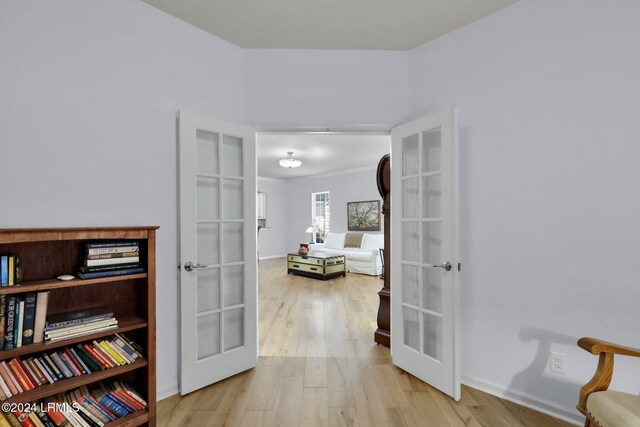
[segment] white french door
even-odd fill
[[[392,248],[391,252],[392,354],[394,364],[457,400],[460,398],[458,327],[458,183],[456,109],[450,108],[392,129],[391,174],[391,234]]]
[[[258,354],[257,337],[257,285],[256,172],[255,132],[250,128],[181,111],[179,117],[180,260],[181,312],[181,370],[180,393],[185,394],[256,366]]]

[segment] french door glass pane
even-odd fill
[[[208,315],[197,317],[197,350],[198,360],[215,355],[220,353],[220,313],[214,313]]]
[[[438,360],[442,360],[442,318],[434,316],[428,313],[423,313],[423,350],[424,354],[428,355]]]
[[[223,135],[223,176],[234,176],[238,177],[243,176],[243,159],[242,140],[243,139],[227,135]]]
[[[419,209],[419,178],[411,178],[403,180],[402,189],[403,187],[402,201],[403,205],[402,218],[419,218],[420,214]]]
[[[218,150],[219,138],[218,134],[201,130],[196,130],[196,173],[211,174],[218,174],[219,172]]]
[[[220,284],[220,273],[218,268],[212,268],[214,269],[197,270],[197,312],[200,313],[221,308],[220,307],[220,294],[219,290]]]
[[[244,279],[244,268],[243,264],[238,266],[224,267],[223,270],[224,306],[227,307],[244,303],[243,295]]]
[[[219,228],[218,224],[203,223],[197,225],[197,264],[212,265],[219,264],[220,260],[219,253]]]
[[[419,171],[419,135],[416,134],[402,139],[402,175],[404,176],[417,174]]]
[[[423,151],[422,172],[431,172],[441,170],[441,128],[436,128],[422,133],[423,143]]]
[[[224,330],[224,349],[227,351],[244,345],[244,308],[240,308],[223,312]]]
[[[419,222],[408,221],[403,223],[403,250],[402,259],[403,261],[418,262],[419,260],[418,256],[419,252]]]
[[[403,278],[402,276],[403,290],[402,294],[403,296],[403,302],[418,307],[420,302],[419,299],[419,286],[420,282],[419,271],[419,267],[411,265],[403,265]]]
[[[423,270],[423,308],[437,313],[441,313],[442,307],[442,272],[440,269],[425,267]]]
[[[422,251],[423,263],[434,265],[438,265],[442,263],[441,248],[442,244],[441,233],[441,222],[437,221],[438,222],[422,222]]]
[[[197,216],[198,220],[205,220],[218,219],[219,215],[218,211],[219,199],[218,201],[219,184],[219,180],[215,178],[196,177],[196,194]]]
[[[423,187],[422,191],[423,199],[423,218],[441,218],[441,212],[440,206],[441,202],[441,175],[436,175],[423,177]]]
[[[223,223],[223,246],[224,244],[223,259],[223,263],[239,262],[243,261],[243,254],[244,250],[243,239],[243,223]]]
[[[406,346],[410,347],[419,352],[420,350],[420,336],[419,313],[417,310],[407,307],[403,307],[403,341]]]
[[[223,179],[223,219],[242,219],[243,215],[243,181],[231,179]]]

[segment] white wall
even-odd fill
[[[640,114],[640,57],[638,53],[640,2],[558,1],[524,1],[410,52],[411,115],[417,116],[451,104],[458,105],[462,159],[463,337],[463,373],[565,406],[573,414],[579,386],[587,382],[594,372],[597,358],[575,347],[578,336],[593,336],[640,347],[638,334],[640,290],[638,277],[640,208],[640,148],[637,125]],[[639,393],[640,363],[619,358],[613,387]],[[549,373],[549,349],[566,353],[568,376]]]
[[[260,258],[268,258],[286,255],[288,251],[285,243],[287,230],[289,229],[286,219],[289,199],[286,193],[284,180],[265,178],[258,178],[258,191],[266,193],[267,203],[267,228],[260,229],[259,238],[259,254]]]
[[[251,123],[322,124],[394,124],[405,118],[408,112],[408,89],[407,52],[294,50],[258,49],[246,51],[246,120]]]
[[[229,120],[242,121],[242,99],[235,94],[242,92],[242,51],[140,2],[119,0],[100,2],[73,1],[39,2],[4,1],[0,5],[0,157],[0,200],[4,200],[0,222],[2,227],[160,225],[157,243],[158,364],[157,376],[159,392],[177,383],[179,347],[177,256],[176,113],[181,108]]]
[[[267,121],[338,123],[360,122],[389,123],[407,113],[406,53],[370,52],[306,52],[244,51],[137,0],[29,2],[9,0],[0,2],[0,157],[3,161],[0,170],[0,200],[12,202],[4,206],[0,220],[1,228],[78,226],[159,225],[157,264],[158,344],[158,389],[160,398],[177,390],[179,355],[179,292],[177,272],[177,172],[176,114],[180,108],[232,122]]]
[[[314,176],[285,180],[285,187],[288,201],[287,208],[287,223],[286,244],[287,252],[296,251],[300,243],[310,241],[310,234],[304,232],[311,224],[311,192],[330,191],[330,231],[341,233],[347,232],[347,221],[346,216],[347,202],[355,201],[382,200],[377,189],[375,168],[369,170],[345,174],[314,177]],[[383,224],[381,215],[381,230]],[[369,232],[373,234],[379,233]]]

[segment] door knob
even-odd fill
[[[189,261],[190,262],[185,263],[184,267],[185,271],[190,272],[194,270],[195,269],[200,269],[208,267],[206,265],[196,264],[194,266],[194,263]]]
[[[451,271],[452,267],[452,264],[448,261],[445,262],[445,263],[438,265],[434,265],[431,267],[442,269],[446,271]]]

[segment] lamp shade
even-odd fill
[[[313,231],[313,227],[309,227],[306,229],[306,233],[312,233]]]

